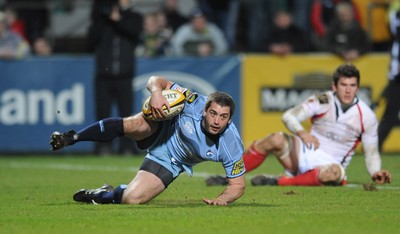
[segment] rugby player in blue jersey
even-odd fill
[[[109,118],[101,120],[77,132],[72,130],[65,133],[53,132],[50,143],[54,151],[81,141],[97,141],[101,142],[110,141],[117,137],[127,136],[136,141],[139,147],[148,149],[148,153],[135,177],[128,185],[120,185],[114,189],[111,185],[106,184],[96,189],[81,189],[72,196],[74,200],[80,202],[99,204],[113,203],[118,204],[143,204],[153,199],[167,188],[170,183],[184,171],[191,175],[193,166],[204,161],[211,161],[220,162],[224,167],[228,181],[227,187],[215,198],[203,198],[203,202],[212,205],[228,205],[242,196],[245,189],[245,181],[244,176],[245,170],[242,156],[244,149],[240,135],[232,120],[235,108],[235,104],[231,96],[223,92],[214,92],[207,97],[190,91],[159,76],[153,76],[148,80],[147,87],[151,94],[150,104],[153,114],[160,116],[164,116],[162,109],[163,105],[170,106],[160,91],[167,89],[173,89],[182,92],[186,98],[185,106],[182,112],[172,119],[159,122],[146,119],[141,112],[133,116],[122,118]]]

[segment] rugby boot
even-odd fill
[[[71,145],[75,143],[79,136],[74,130],[71,130],[65,133],[61,133],[57,131],[52,133],[50,139],[51,139],[49,143],[52,147],[51,151],[52,150],[54,151],[59,150],[69,145]]]
[[[218,175],[214,176],[207,177],[205,181],[207,186],[212,186],[227,185],[228,183],[228,179],[225,177]]]
[[[98,202],[96,202],[96,195],[106,192],[110,192],[114,191],[114,187],[106,183],[104,185],[99,188],[95,189],[81,189],[76,192],[73,196],[73,200],[77,201],[78,202],[89,203],[98,204]]]
[[[280,177],[272,176],[263,175],[259,175],[254,177],[251,179],[251,184],[254,186],[264,186],[262,185],[277,186],[278,184],[278,178]]]

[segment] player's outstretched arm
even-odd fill
[[[228,185],[222,193],[217,197],[212,199],[204,198],[203,197],[203,202],[210,205],[216,205],[225,206],[233,202],[239,198],[244,194],[245,188],[245,179],[244,175],[243,175],[236,178],[228,179]]]
[[[366,166],[368,171],[371,176],[371,178],[374,182],[378,184],[391,183],[391,174],[389,171],[381,169],[381,159],[377,145],[377,143],[372,144],[364,143],[363,142],[363,146],[365,155]]]

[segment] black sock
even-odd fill
[[[109,142],[118,137],[124,136],[123,122],[123,118],[117,117],[113,117],[111,118],[107,118],[94,123],[83,129],[78,132],[79,136],[76,142],[83,141]]]
[[[117,204],[121,204],[122,202],[122,197],[124,192],[127,187],[127,185],[119,185],[118,188],[117,186],[113,192],[113,203]]]
[[[99,193],[94,196],[93,201],[98,204],[108,204],[113,203],[113,194],[112,190],[111,192],[104,191]]]
[[[107,192],[103,192],[96,194],[93,200],[97,203],[100,204],[112,204],[110,203],[117,204],[121,204],[122,200],[122,196],[124,191],[127,187],[127,185],[118,185],[120,186],[116,187],[114,191]]]

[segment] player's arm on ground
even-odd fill
[[[367,169],[370,175],[372,180],[376,183],[380,184],[389,183],[391,182],[391,175],[389,171],[381,169],[381,159],[377,145],[378,144],[369,144],[363,143],[363,147],[365,155],[365,160]]]
[[[223,205],[221,206],[227,205],[233,202],[239,198],[244,194],[245,188],[245,179],[244,174],[240,176],[235,178],[228,178],[228,184],[224,191],[217,197],[212,199],[204,198],[203,197],[203,202],[210,205]]]

